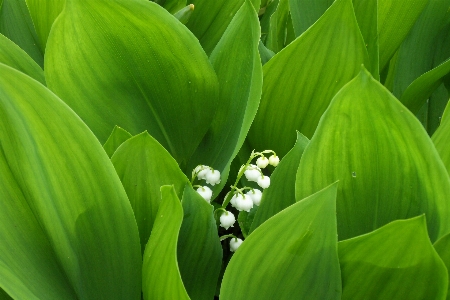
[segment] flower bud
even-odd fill
[[[220,217],[220,226],[226,229],[226,230],[230,227],[235,227],[233,226],[236,220],[234,214],[228,211],[225,211]]]
[[[212,191],[209,187],[205,186],[198,188],[197,191],[208,203],[211,201],[212,196],[213,192]]]
[[[254,205],[259,206],[261,201],[262,196],[262,192],[261,191],[257,189],[253,189],[253,190],[246,193],[247,196],[250,197],[253,202]]]
[[[269,164],[275,167],[278,165],[280,160],[278,156],[274,155],[273,155],[269,157]]]
[[[253,202],[250,197],[244,195],[238,194],[237,198],[236,196],[236,201],[235,208],[240,211],[245,211],[249,212],[253,206]]]
[[[265,189],[269,187],[270,185],[270,178],[267,176],[260,176],[258,179],[257,183],[261,188]]]
[[[240,246],[243,242],[243,240],[239,238],[231,238],[230,243],[230,250],[231,252],[235,252]]]
[[[256,162],[257,166],[262,169],[263,168],[267,167],[268,163],[269,165],[269,161],[266,157],[262,156],[258,158]]]
[[[220,183],[220,172],[216,170],[209,170],[209,172],[207,172],[205,177],[206,183],[210,184],[213,186]]]

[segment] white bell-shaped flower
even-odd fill
[[[253,202],[254,205],[259,206],[261,201],[262,196],[262,192],[261,191],[257,189],[254,189],[250,191],[245,194],[249,197],[250,197]]]
[[[212,191],[209,187],[205,186],[197,188],[197,192],[208,202],[210,202],[212,197],[213,192]]]
[[[244,174],[247,179],[247,180],[257,182],[258,178],[262,175],[261,174],[260,168],[254,165],[249,165],[244,173]]]
[[[206,175],[210,170],[210,168],[209,167],[204,165],[199,165],[201,166],[197,166],[194,170],[195,173],[197,173],[197,177],[199,181],[200,180],[206,179]]]
[[[269,160],[265,157],[264,156],[260,156],[257,160],[256,163],[257,166],[262,169],[266,167],[267,167],[268,163],[269,165]]]
[[[269,157],[269,164],[275,167],[279,164],[280,160],[278,156],[274,155],[273,155]]]
[[[243,240],[239,238],[231,238],[230,243],[230,250],[231,252],[235,252],[241,245],[243,242]]]
[[[226,229],[226,230],[230,227],[235,227],[233,226],[236,220],[234,214],[228,211],[225,211],[220,217],[220,226]]]
[[[270,185],[270,178],[267,176],[260,176],[257,181],[257,183],[261,188],[265,189],[269,187]]]
[[[220,172],[217,170],[209,170],[209,172],[207,172],[205,177],[206,183],[210,184],[213,186],[220,183]]]
[[[253,207],[253,202],[250,197],[244,195],[238,194],[238,196],[236,198],[235,208],[240,211],[245,211],[249,212]]]

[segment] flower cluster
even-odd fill
[[[215,212],[221,227],[227,230],[235,225],[236,218],[231,211],[225,210],[229,202],[236,210],[249,212],[255,206],[260,206],[263,193],[260,189],[249,187],[238,188],[237,185],[243,175],[248,181],[255,182],[260,188],[265,189],[270,186],[270,178],[263,173],[262,169],[266,168],[269,164],[275,167],[278,165],[280,160],[272,150],[266,150],[262,152],[253,152],[246,164],[241,167],[235,182],[231,187],[231,191],[226,196],[222,206],[218,208]],[[203,165],[199,165],[192,172],[192,184],[196,178],[199,180],[205,180],[207,184],[213,186],[220,183],[220,172],[208,166]],[[207,186],[202,186],[198,185],[197,191],[206,201],[211,202],[213,191]],[[232,237],[230,241],[230,251],[235,252],[243,241],[231,234],[223,237],[224,238]],[[251,161],[257,157],[256,164],[251,164]],[[269,158],[264,156],[268,153],[273,153]]]
[[[198,180],[205,180],[207,184],[213,186],[220,183],[220,172],[208,166],[203,165],[199,165],[193,170],[192,175],[192,179],[191,184],[195,179],[196,176]],[[211,200],[213,194],[212,189],[207,186],[193,186],[197,188],[197,192],[209,203]]]

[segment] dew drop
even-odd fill
[[[354,177],[356,177],[356,172],[352,172],[352,177],[356,178]]]

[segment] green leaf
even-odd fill
[[[111,160],[119,176],[131,203],[139,230],[142,251],[143,251],[151,233],[154,221],[157,217],[157,213],[160,202],[160,187],[163,185],[173,185],[177,195],[181,196],[185,185],[189,180],[180,169],[177,163],[167,151],[152,137],[146,131],[125,141],[112,155]]]
[[[194,10],[194,6],[193,4],[189,4],[175,13],[174,15],[181,23],[186,24],[190,18]]]
[[[160,1],[156,1],[161,5],[168,11],[172,14],[174,14],[184,7],[186,6],[186,0],[164,0]]]
[[[262,65],[263,65],[269,61],[275,54],[274,52],[267,48],[265,46],[260,39],[258,46],[259,54],[261,58],[261,61]]]
[[[0,288],[0,299],[3,300],[12,300],[14,299],[10,297],[4,290]]]
[[[191,299],[213,299],[215,293],[222,262],[222,248],[219,239],[216,223],[213,214],[213,207],[202,198],[190,185],[186,185],[182,200],[182,205],[184,213],[184,217],[179,234],[177,250],[178,256],[178,262],[182,280]]]
[[[399,99],[403,98],[404,91],[420,76],[433,68],[433,61],[436,50],[435,46],[436,40],[439,36],[439,31],[445,19],[447,10],[450,4],[450,0],[430,0],[425,7],[398,50],[395,62],[388,72],[393,73],[388,75],[393,77],[392,93]],[[430,91],[428,95],[422,99],[421,104],[425,101],[432,91]],[[407,102],[401,101],[408,107]],[[413,113],[420,109],[421,105],[419,107]]]
[[[11,297],[19,299],[139,299],[141,287],[140,272],[141,264],[138,231],[128,199],[111,162],[96,138],[88,128],[60,99],[39,83],[15,69],[0,64],[0,173],[2,179],[0,183],[0,241],[0,285]]]
[[[389,61],[403,41],[430,0],[399,0],[395,1],[389,0],[378,0],[378,23],[379,45],[379,52],[380,56],[379,61],[380,72],[386,67]]]
[[[450,270],[450,234],[447,234],[441,238],[433,245],[436,251],[437,252],[444,263],[447,269],[447,273],[448,275],[448,270]],[[445,299],[450,299],[450,282],[448,285],[447,294],[447,298]]]
[[[211,53],[219,41],[236,13],[245,1],[246,0],[217,0],[213,1],[207,0],[192,0],[191,3],[195,5],[195,9],[190,19],[186,25],[189,29],[198,39],[207,55]]]
[[[306,32],[272,58],[263,68],[264,75],[262,96],[259,110],[249,134],[249,141],[253,149],[272,149],[280,156],[284,156],[291,148],[295,141],[295,129],[309,138],[313,135],[320,118],[337,91],[357,74],[362,63],[369,61],[363,39],[359,30],[350,0],[337,0],[323,16]]]
[[[264,14],[261,17],[260,23],[261,31],[261,39],[263,43],[265,43],[267,39],[269,33],[270,25],[270,20],[272,15],[276,10],[278,6],[279,2],[279,0],[272,0],[267,6],[264,10]]]
[[[7,65],[20,71],[36,80],[45,85],[45,80],[44,73],[40,66],[25,52],[21,48],[15,44],[10,40],[4,36],[0,34],[0,63]]]
[[[122,128],[117,126],[114,126],[114,128],[111,134],[103,146],[103,147],[110,158],[111,158],[114,153],[121,144],[133,136],[128,132]]]
[[[266,42],[266,47],[276,53],[283,49],[285,43],[286,35],[286,31],[289,13],[289,0],[280,0],[278,4],[277,8],[270,18],[270,25],[268,34]]]
[[[201,163],[222,171],[229,166],[241,147],[257,111],[261,94],[262,84],[262,68],[258,50],[260,31],[257,16],[251,3],[247,0],[236,14],[220,41],[210,56],[210,60],[217,74],[220,85],[219,102],[216,115],[209,129],[191,160],[190,166],[192,169]]]
[[[254,231],[237,250],[231,259],[225,272],[220,293],[220,299],[292,299],[293,295],[298,299],[340,299],[341,284],[337,248],[335,204],[337,184],[333,184],[321,191],[287,208],[268,220]]]
[[[137,0],[125,1],[89,0],[74,0],[68,2],[53,26],[47,45],[45,74],[49,88],[62,98],[87,124],[103,144],[108,137],[112,128],[117,125],[134,135],[146,130],[165,147],[180,164],[185,164],[200,142],[207,130],[214,115],[216,105],[218,85],[214,71],[195,37],[174,17],[155,3]]]
[[[268,219],[289,206],[295,203],[295,181],[297,170],[304,150],[310,141],[298,131],[297,133],[297,141],[293,148],[282,158],[279,164],[275,169],[271,176],[271,184],[268,188],[264,190],[260,205],[251,226],[250,233],[254,230]]]
[[[446,268],[431,244],[427,234],[425,217],[423,215],[412,219],[394,221],[371,233],[338,243],[338,250],[342,276],[342,299],[406,299],[410,300],[435,299],[444,299],[447,291],[448,277]]]
[[[289,4],[292,17],[293,24],[296,36],[299,36],[315,23],[324,13],[332,4],[335,0],[317,0],[313,1],[307,0],[289,0]]]
[[[142,273],[143,275],[143,293],[144,299],[190,299],[183,284],[178,267],[177,260],[177,244],[179,231],[183,220],[183,209],[173,186],[161,186],[161,201],[153,228],[152,234],[145,249]]]
[[[448,102],[446,109],[446,114],[442,117],[440,126],[435,132],[432,137],[432,140],[441,159],[446,168],[448,174],[450,175],[450,113],[449,115],[450,107],[450,102]]]
[[[65,4],[66,0],[48,0],[44,1],[40,0],[25,0],[32,20],[34,25],[37,36],[39,40],[39,46],[42,53],[45,53],[45,49],[50,30],[55,20],[61,12]]]
[[[437,67],[426,73],[422,75],[411,83],[402,95],[400,100],[412,113],[417,114],[426,101],[432,94],[442,83],[442,78],[450,72],[450,57],[448,60]]]
[[[365,66],[371,73],[375,79],[379,80],[379,54],[378,31],[378,0],[353,0],[353,4],[355,13],[359,27],[363,36],[369,57],[369,64]]]
[[[43,51],[41,49],[40,43],[38,38],[29,12],[25,0],[3,0],[0,13],[0,33],[7,37],[22,49],[41,67],[43,67],[44,63]]]
[[[378,81],[374,80],[366,70],[362,69],[359,75],[349,83],[337,94],[324,114],[313,138],[303,154],[297,174],[296,191],[296,199],[300,199],[337,180],[340,181],[337,200],[337,209],[338,231],[340,240],[346,239],[370,232],[394,220],[413,217],[425,213],[427,217],[429,234],[432,242],[450,230],[450,225],[447,221],[450,209],[448,199],[450,192],[450,180],[436,150],[426,132],[416,118],[386,89]]]

